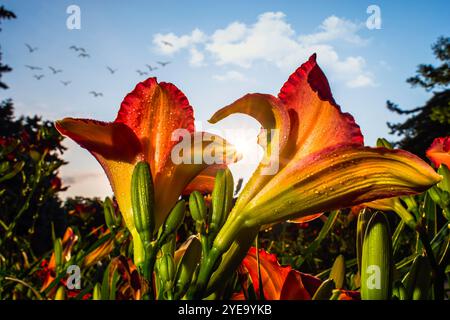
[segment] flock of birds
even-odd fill
[[[160,67],[163,68],[172,62],[170,61],[155,61],[160,66],[153,66],[147,63],[144,70],[138,69],[135,71],[141,76],[148,76],[152,72],[156,70]],[[78,58],[84,59],[92,57],[85,48],[72,45],[68,49],[77,54]],[[25,65],[25,67],[34,72],[33,76],[36,80],[40,80],[46,76],[41,72],[45,69],[43,67],[30,65]],[[63,69],[59,69],[52,66],[48,66],[48,68],[51,72],[52,75],[56,75],[60,73],[63,73]],[[39,48],[31,45],[27,43],[24,43],[30,54],[36,52]],[[92,90],[88,93],[95,97],[103,97],[103,93]],[[110,66],[106,66],[106,68],[111,75],[113,75],[119,70]],[[69,80],[64,81],[60,79],[60,82],[64,87],[69,85],[73,82]],[[162,44],[166,46],[173,46],[172,42],[162,41]]]

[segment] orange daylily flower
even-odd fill
[[[263,288],[264,298],[268,300],[310,300],[321,283],[320,279],[316,278],[312,276],[303,274],[300,272],[291,268],[291,266],[281,266],[278,261],[276,255],[268,253],[260,248],[259,253],[260,271]],[[257,256],[255,247],[251,247],[241,264],[240,273],[249,276],[253,284],[254,290],[259,299],[259,284]],[[244,296],[243,292],[234,295],[233,299],[238,300],[242,300]],[[248,289],[244,283],[244,290]]]
[[[264,158],[241,193],[229,217],[217,236],[210,254],[210,265],[205,265],[202,276],[211,273],[216,260],[223,254],[222,262],[209,282],[211,287],[230,270],[234,270],[245,255],[261,226],[340,208],[349,207],[378,199],[423,192],[442,179],[431,167],[418,157],[405,151],[365,147],[360,129],[350,114],[343,113],[333,98],[327,79],[316,62],[316,56],[312,55],[310,59],[295,71],[281,89],[278,97],[266,94],[249,94],[216,112],[209,121],[215,123],[234,113],[242,113],[250,115],[260,122],[263,128],[275,131],[267,145]],[[274,174],[264,174],[264,170],[278,162],[279,170]],[[279,155],[279,161],[275,156],[277,150]]]
[[[211,194],[214,188],[215,180],[216,175],[219,170],[223,170],[227,168],[227,165],[223,164],[218,164],[216,165],[211,165],[205,169],[190,182],[183,191],[182,195],[188,195],[194,191],[198,191],[203,194]]]
[[[61,241],[63,249],[62,256],[65,262],[69,261],[71,258],[72,249],[75,244],[78,240],[78,236],[75,233],[71,227],[68,227],[65,232]],[[47,265],[45,265],[42,275],[43,277],[43,283],[40,290],[42,292],[55,280],[56,276],[56,260],[55,253],[53,252]]]
[[[450,136],[446,137],[436,138],[426,152],[427,157],[431,160],[435,167],[438,168],[441,164],[445,164],[446,166],[450,168]]]
[[[193,110],[184,94],[173,84],[162,82],[158,83],[156,78],[150,78],[138,84],[134,90],[126,96],[121,106],[115,121],[109,123],[92,120],[67,118],[56,122],[56,128],[62,134],[71,138],[81,146],[89,151],[101,164],[110,182],[126,224],[133,237],[135,252],[142,252],[142,245],[134,224],[130,194],[132,173],[136,163],[143,160],[149,163],[154,184],[155,200],[155,233],[163,222],[189,182],[210,165],[204,161],[203,154],[204,149],[213,150],[216,159],[220,157],[223,163],[229,163],[237,160],[238,156],[232,147],[220,137],[202,132],[195,132]],[[191,146],[190,155],[191,163],[185,163],[175,164],[171,158],[172,151],[181,138],[173,140],[173,134],[184,129]]]

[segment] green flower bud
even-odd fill
[[[133,211],[133,216],[136,229],[143,243],[145,248],[150,244],[153,234],[155,226],[154,207],[154,194],[153,183],[149,163],[142,161],[135,166],[132,176],[131,189],[131,199]]]
[[[188,289],[190,284],[191,284],[192,278],[199,263],[201,258],[202,250],[201,244],[197,237],[193,236],[188,240],[187,248],[181,259],[178,264],[177,268],[177,272],[175,278],[175,299],[179,299],[184,296]]]
[[[205,222],[207,218],[207,210],[205,202],[203,196],[200,192],[196,191],[195,191],[191,193],[189,200],[189,208],[192,218],[197,222]]]
[[[186,205],[184,200],[180,200],[174,207],[164,222],[162,232],[159,238],[159,244],[164,244],[167,239],[170,235],[174,235],[179,228],[182,224],[185,216]]]
[[[376,143],[377,147],[383,147],[389,149],[393,149],[392,144],[389,142],[384,138],[378,138]]]
[[[56,238],[54,242],[54,248],[55,262],[57,273],[61,270],[63,262],[63,252],[62,243],[60,238]]]
[[[392,241],[387,220],[383,213],[377,212],[372,216],[367,225],[363,241],[362,250],[361,290],[361,298],[364,300],[387,300],[391,298],[392,282]]]
[[[230,170],[228,168],[224,170],[219,170],[216,175],[214,188],[212,194],[212,215],[211,220],[210,229],[212,233],[217,233],[220,229],[226,220],[231,209],[233,204],[233,194],[234,184],[233,177]]]

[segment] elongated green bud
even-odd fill
[[[362,210],[358,216],[357,225],[356,247],[357,255],[357,261],[359,273],[361,275],[362,266],[361,262],[362,258],[362,247],[364,236],[368,221],[369,221],[371,216],[372,216],[372,212],[368,209],[367,208]]]
[[[317,290],[312,298],[312,300],[328,300],[332,297],[335,287],[333,279],[327,279],[321,284]]]
[[[54,300],[65,300],[66,298],[66,292],[64,286],[60,286],[57,290],[57,292],[56,292]]]
[[[207,210],[203,195],[199,192],[195,191],[191,193],[189,200],[189,208],[192,218],[197,222],[206,222],[207,216]]]
[[[133,216],[136,229],[143,243],[145,249],[151,241],[155,226],[154,207],[154,194],[153,183],[149,163],[142,161],[135,166],[132,177],[131,188]]]
[[[193,236],[187,241],[190,241],[186,250],[184,254],[179,262],[177,266],[177,272],[175,278],[175,299],[178,299],[184,296],[188,289],[195,271],[199,263],[201,258],[202,250],[201,244],[197,237]]]
[[[443,179],[436,185],[442,190],[448,192],[450,192],[450,171],[448,167],[444,164],[441,164],[437,172],[438,172],[438,174],[442,175]]]
[[[182,225],[185,215],[186,204],[184,200],[179,200],[166,219],[163,226],[162,232],[158,240],[161,245],[164,244],[167,239],[170,235],[174,235],[181,225]]]
[[[405,288],[405,298],[408,300],[412,299],[415,300],[424,300],[429,298],[430,289],[432,281],[431,277],[432,269],[428,258],[424,256],[420,255],[415,258],[413,262],[410,270],[403,280],[403,284]]]
[[[378,138],[376,143],[377,147],[383,147],[389,149],[393,149],[392,144],[389,142],[384,138]]]
[[[230,170],[228,168],[224,170],[219,170],[216,175],[214,187],[212,194],[212,215],[211,220],[210,229],[212,233],[216,233],[222,226],[224,222],[225,222],[232,207],[233,195],[234,184],[233,177]]]
[[[174,285],[174,281],[176,270],[174,259],[175,239],[173,235],[170,240],[162,246],[159,256],[156,262],[157,270],[157,275],[162,284],[163,294],[164,292],[167,299],[173,299],[172,290]]]
[[[345,259],[343,255],[339,255],[335,260],[330,273],[329,278],[334,280],[335,284],[335,288],[340,289],[344,287],[345,279],[345,274],[346,270],[345,263]]]
[[[113,204],[110,198],[108,197],[106,197],[103,203],[103,208],[105,220],[105,222],[109,230],[110,229],[112,232],[115,227],[116,227],[115,222],[115,212]]]
[[[93,289],[93,292],[92,296],[93,300],[101,300],[101,287],[100,283],[96,283]]]
[[[55,263],[57,272],[58,274],[61,268],[62,268],[63,260],[63,253],[62,242],[60,238],[56,238],[54,242],[54,247]]]
[[[361,298],[364,300],[387,300],[391,298],[392,282],[391,284],[392,274],[392,241],[387,220],[383,213],[377,211],[369,220],[364,236],[362,250],[361,290]]]

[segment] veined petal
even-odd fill
[[[450,137],[443,137],[439,138],[436,138],[426,152],[427,157],[431,160],[437,169],[441,164],[445,164],[448,167],[450,167]]]
[[[389,150],[384,148],[348,147],[343,148],[339,146],[311,155],[292,165],[285,168],[268,183],[247,205],[240,216],[248,226],[253,226],[291,219],[322,211],[348,207],[377,199],[419,193],[424,191],[441,180],[440,176],[421,159],[405,151],[399,150]]]
[[[328,82],[324,74],[316,62],[316,56],[314,53],[310,59],[296,70],[289,78],[280,91],[278,97],[288,109],[291,120],[291,134],[289,138],[291,150],[290,159],[295,155],[295,159],[299,159],[316,152],[337,145],[363,145],[363,137],[359,127],[350,114],[341,112],[340,108],[333,99]]]
[[[244,187],[233,210],[230,214],[231,216],[247,203],[250,198],[277,172],[280,165],[279,160],[279,155],[286,145],[290,130],[290,119],[287,110],[277,98],[271,95],[265,94],[248,94],[231,104],[217,111],[208,122],[216,123],[232,114],[240,113],[249,115],[257,120],[262,126],[262,131],[259,138],[265,142],[261,144],[265,149],[265,153],[261,162],[250,179]],[[263,174],[266,169],[272,166],[277,166],[277,170],[271,174]],[[266,134],[270,134],[270,142],[262,138],[268,138]]]
[[[154,181],[170,160],[170,154],[172,147],[179,142],[171,137],[175,130],[184,129],[190,132],[194,132],[194,123],[193,110],[184,94],[175,86],[169,83],[158,83],[156,78],[150,78],[145,81],[138,84],[133,91],[126,96],[122,103],[117,117],[114,123],[122,123],[132,129],[142,145],[144,156],[150,165]]]
[[[205,169],[191,181],[183,191],[182,195],[188,195],[194,191],[198,191],[203,194],[211,194],[213,190],[215,181],[216,174],[220,170],[226,169],[228,165],[223,164],[219,165],[213,165],[209,166]]]
[[[138,159],[143,157],[142,149],[139,141],[133,131],[123,123],[107,123],[93,120],[66,118],[60,121],[56,121],[55,126],[60,133],[69,137],[91,153],[99,162],[103,168],[108,178],[127,226],[131,233],[135,231],[131,205],[130,189],[131,187],[131,178],[134,166]]]
[[[204,132],[196,132],[186,136],[172,149],[171,156],[171,160],[161,173],[155,180],[155,214],[156,230],[159,228],[185,188],[193,179],[209,166],[224,165],[238,161],[241,156],[236,150],[233,145],[229,144],[226,140],[216,135]]]
[[[300,273],[289,266],[284,267],[279,264],[275,255],[267,253],[263,250],[259,250],[259,257],[261,277],[265,299],[272,300],[308,300],[312,297],[310,295],[303,285]],[[259,283],[258,268],[256,248],[252,247],[242,262],[249,274],[252,280],[254,288],[256,293],[259,294]]]

